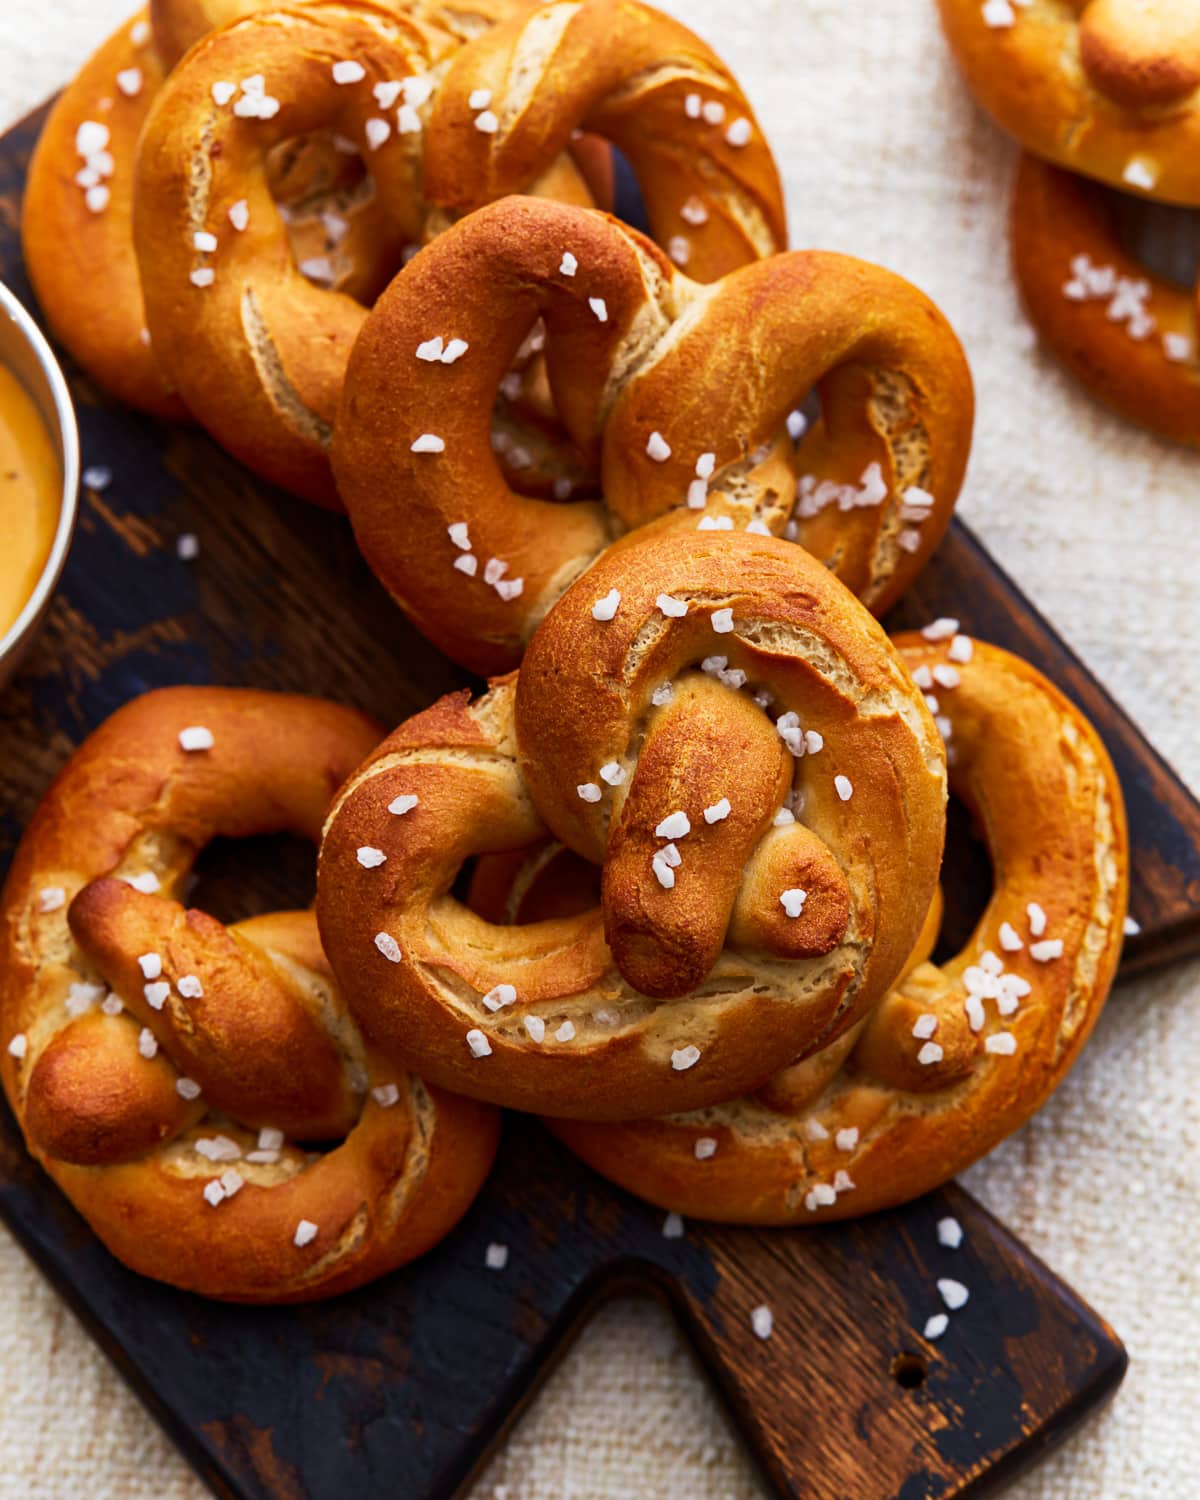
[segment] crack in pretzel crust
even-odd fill
[[[821,1049],[868,1014],[895,979],[929,907],[944,822],[945,770],[940,738],[918,693],[874,621],[820,566],[778,539],[749,535],[714,544],[666,534],[608,554],[562,598],[539,630],[519,678],[498,679],[476,703],[455,694],[400,727],[344,785],[325,820],[316,908],[325,946],[349,1005],[379,1047],[434,1082],[493,1102],[602,1119],[703,1104],[764,1081],[779,1060]],[[463,863],[538,846],[551,834],[605,872],[602,905],[520,926],[500,926],[463,905],[451,891]],[[650,868],[667,840],[652,829],[682,804],[691,822],[670,889]],[[777,717],[798,710],[814,748],[806,760],[786,752]],[[590,611],[611,584],[622,596],[615,619],[603,624]],[[576,788],[594,782],[600,763],[610,763],[611,789],[584,801]],[[805,911],[792,919],[781,911],[781,890],[805,886]],[[685,619],[665,619],[655,602],[661,590],[688,606]],[[729,811],[706,819],[725,786]],[[707,658],[719,650],[728,682]],[[731,609],[733,630],[712,626]]]
[[[462,1216],[491,1164],[499,1131],[496,1112],[429,1087],[385,1062],[362,1038],[333,983],[310,912],[275,913],[227,927],[178,903],[197,855],[210,838],[285,831],[316,839],[330,794],[375,744],[379,729],[361,715],[318,700],[230,689],[183,688],[150,693],[121,709],[83,744],[47,793],[18,849],[0,908],[0,1025],[4,1087],[33,1153],[117,1257],[139,1272],[209,1296],[250,1303],[308,1300],[356,1287],[424,1252]],[[208,748],[185,750],[180,731],[199,725],[213,737]]]
[[[1105,1000],[1119,958],[1127,896],[1128,846],[1119,784],[1100,740],[1082,715],[1025,661],[976,641],[958,649],[910,635],[897,641],[908,668],[919,676],[938,670],[933,686],[951,753],[951,785],[981,824],[995,870],[994,895],[963,952],[939,967],[928,961],[941,915],[935,907],[899,981],[872,1014],[828,1047],[782,1073],[758,1094],[649,1122],[601,1126],[566,1120],[548,1122],[573,1150],[624,1187],[672,1211],[737,1222],[787,1224],[853,1216],[914,1198],[954,1176],[1024,1122],[1057,1086],[1081,1048]],[[710,1154],[698,1158],[695,1144],[706,1136],[716,1143]],[[932,1042],[940,1055],[918,1059],[917,1051]]]

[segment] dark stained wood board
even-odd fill
[[[779,1493],[827,1500],[982,1495],[1065,1436],[1120,1382],[1126,1357],[1113,1332],[958,1187],[857,1224],[793,1232],[753,1232],[690,1224],[682,1241],[661,1236],[662,1216],[599,1180],[530,1121],[510,1116],[497,1169],[462,1226],[420,1264],[328,1306],[278,1311],[222,1308],[139,1279],[114,1262],[24,1153],[14,1121],[0,1111],[0,1214],[218,1494],[241,1497],[452,1496],[482,1462],[596,1301],[632,1284],[657,1290],[676,1308]],[[405,624],[356,553],[345,521],[265,490],[197,433],[158,427],[108,403],[72,372],[87,463],[112,467],[112,487],[85,494],[76,544],[47,627],[19,678],[0,696],[0,871],[47,780],[83,736],[128,697],[160,683],[214,681],[322,693],[362,705],[390,725],[466,679]],[[1134,910],[1144,929],[1130,956],[1138,966],[1200,947],[1200,808],[962,526],[956,526],[905,608],[919,624],[938,614],[958,614],[966,628],[1029,655],[1092,714],[1106,734],[1126,787],[1136,842]],[[0,275],[31,305],[17,234],[23,170],[39,121],[35,116],[0,141]],[[292,860],[264,861],[237,879],[236,915],[293,901]],[[964,1280],[973,1295],[940,1342],[927,1345],[918,1332],[939,1303],[934,1282],[942,1274]],[[934,1225],[953,1212],[967,1231],[960,1251],[940,1248]],[[173,540],[184,530],[198,534],[202,554],[192,565],[176,559]],[[770,1304],[776,1329],[765,1343],[750,1331],[750,1309]],[[484,1270],[488,1242],[510,1246],[506,1271]]]

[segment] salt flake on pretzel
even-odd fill
[[[793,252],[742,267],[707,287],[686,277],[646,238],[603,215],[512,197],[471,214],[422,251],[375,306],[352,353],[334,439],[334,469],[361,548],[377,575],[430,638],[456,660],[484,673],[514,666],[535,626],[566,586],[622,533],[646,526],[786,532],[827,563],[875,610],[882,611],[902,592],[937,544],[954,505],[969,449],[973,402],[969,371],[956,337],[934,305],[901,278],[862,262],[833,254]],[[516,348],[539,317],[545,321],[547,372],[559,415],[581,452],[599,456],[605,500],[554,505],[513,491],[496,466],[490,415]],[[793,456],[793,409],[817,385],[824,416]],[[467,341],[471,352],[451,366],[419,358],[426,339],[452,335]]]
[[[317,913],[325,946],[351,1008],[384,1053],[443,1086],[514,1107],[600,1120],[706,1105],[761,1082],[785,1060],[821,1047],[870,1012],[898,974],[930,904],[943,835],[945,782],[942,746],[926,707],[879,627],[837,580],[802,550],[772,537],[665,534],[610,552],[560,600],[536,633],[518,677],[498,680],[478,703],[451,696],[397,729],[344,787],[328,818],[320,856]],[[460,866],[473,857],[529,848],[550,831],[603,873],[600,906],[520,927],[497,925],[468,910],[450,892]],[[596,618],[594,602],[619,593],[612,618]],[[364,869],[361,848],[379,849],[387,861]],[[782,894],[803,889],[802,910],[790,911]]]
[[[429,1249],[466,1210],[492,1161],[498,1122],[490,1111],[423,1086],[364,1045],[337,994],[309,912],[276,913],[228,927],[178,901],[198,852],[210,839],[286,830],[315,838],[330,793],[376,740],[375,726],[358,714],[318,700],[226,689],[186,688],[149,693],[118,712],[85,742],[47,793],[19,847],[0,907],[0,1021],[4,1085],[31,1150],[116,1256],[141,1273],[211,1296],[250,1303],[310,1300],[360,1285]],[[304,1147],[345,1137],[334,1149],[313,1158]]]
[[[936,903],[900,981],[857,1023],[752,1094],[707,1110],[645,1122],[601,1126],[568,1119],[550,1122],[556,1133],[590,1164],[628,1189],[669,1210],[696,1217],[757,1224],[803,1224],[862,1214],[916,1197],[953,1177],[1023,1123],[1048,1097],[1077,1057],[1105,1001],[1119,958],[1127,896],[1128,847],[1120,785],[1101,741],[1085,718],[1031,666],[1006,652],[956,634],[952,627],[898,638],[897,644],[914,680],[937,700],[938,719],[950,747],[950,784],[981,822],[995,872],[995,893],[964,950],[943,964],[929,962],[941,913]]]

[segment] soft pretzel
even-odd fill
[[[665,1208],[703,1218],[758,1224],[802,1224],[857,1215],[915,1198],[961,1171],[1023,1123],[1057,1086],[1079,1053],[1104,1002],[1119,959],[1127,894],[1127,841],[1120,786],[1101,740],[1079,711],[1028,664],[1003,651],[952,633],[953,622],[937,622],[934,641],[910,634],[897,640],[904,661],[937,702],[938,722],[947,738],[951,789],[969,805],[988,843],[996,879],[990,903],[963,951],[940,966],[927,961],[934,934],[927,929],[905,976],[877,1008],[829,1045],[779,1074],[762,1092],[712,1108],[636,1124],[602,1126],[569,1120],[550,1122],[558,1135],[591,1165],[623,1186]]]
[[[209,838],[286,831],[316,837],[329,796],[377,739],[376,726],[359,714],[318,700],[229,689],[181,688],[150,693],[121,709],[84,743],[46,794],[17,852],[0,909],[0,1020],[4,1087],[33,1153],[119,1259],[142,1273],[216,1298],[252,1302],[302,1301],[349,1289],[404,1263],[433,1245],[464,1213],[488,1169],[497,1143],[497,1117],[484,1106],[447,1096],[386,1063],[358,1034],[332,982],[311,912],[278,913],[228,927],[178,903],[196,856]]]
[[[1200,2],[1194,0],[959,0],[938,0],[944,30],[973,95],[998,124],[1034,154],[1110,184],[1171,202],[1200,205]]]
[[[512,197],[473,213],[421,252],[375,306],[352,353],[333,444],[336,478],[364,556],[395,598],[442,651],[481,673],[509,669],[553,600],[623,531],[650,523],[691,531],[719,525],[785,532],[822,559],[877,612],[903,591],[940,538],[957,496],[969,448],[973,399],[969,372],[959,343],[938,310],[909,283],[872,265],[834,254],[794,252],[747,265],[708,287],[685,278],[645,237],[605,216]],[[605,501],[553,505],[510,490],[493,459],[489,414],[516,347],[537,318],[545,319],[549,378],[564,424],[582,450],[600,457]],[[788,418],[815,383],[825,414],[793,461]],[[419,352],[432,338],[462,341],[467,351],[451,365],[427,362]]]
[[[1200,356],[1197,336],[1199,285],[1188,292],[1143,267],[1123,248],[1115,221],[1115,207],[1105,189],[1025,154],[1019,166],[1012,206],[1012,242],[1015,271],[1032,321],[1044,341],[1092,393],[1131,419],[1178,441],[1200,445]]]
[[[187,411],[151,347],[133,238],[132,211],[135,152],[140,131],[170,67],[203,35],[234,20],[271,7],[271,0],[157,0],[110,36],[69,85],[51,111],[30,162],[22,215],[24,256],[40,304],[56,336],[94,381],[125,403],[167,419],[182,420]],[[318,280],[369,305],[398,268],[398,252],[381,240],[379,212],[360,161],[327,132],[279,144],[266,163],[272,192],[284,216],[292,260]],[[390,0],[390,8],[413,14],[462,41],[522,6],[519,0]],[[571,144],[596,201],[611,202],[611,162],[593,139]],[[569,201],[591,201],[565,155],[553,164],[539,188]]]
[[[944,829],[943,747],[923,701],[876,622],[819,562],[779,538],[745,535],[661,535],[609,553],[561,599],[534,637],[519,676],[498,679],[477,703],[453,694],[396,730],[342,789],[327,819],[319,865],[317,913],[324,945],[352,1011],[383,1052],[445,1087],[518,1108],[599,1120],[702,1106],[763,1082],[783,1061],[821,1047],[869,1013],[899,973],[932,898]],[[497,925],[466,909],[450,892],[460,866],[474,856],[525,849],[550,831],[604,873],[601,906],[521,927]]]
[[[695,280],[712,281],[740,265],[786,248],[786,226],[780,183],[773,158],[746,97],[722,60],[679,21],[637,0],[556,0],[496,27],[453,61],[434,104],[427,155],[427,193],[441,207],[463,213],[526,188],[580,128],[599,133],[623,151],[637,175],[652,235]],[[489,130],[480,128],[479,91],[488,94]]]
[[[337,503],[326,452],[349,349],[364,318],[362,306],[299,274],[268,190],[267,168],[271,152],[287,139],[326,129],[359,145],[373,185],[380,240],[396,256],[438,231],[449,213],[432,199],[438,134],[461,135],[459,121],[438,121],[449,83],[442,80],[458,44],[448,31],[367,0],[315,3],[252,15],[207,38],[188,54],[162,91],[145,127],[138,168],[135,233],[151,336],[190,410],[224,446],[264,477],[318,503]],[[519,185],[538,193],[569,142],[569,128],[552,150],[538,153]],[[465,129],[481,142],[491,118],[490,89],[471,85],[463,99],[475,103]],[[267,79],[248,96],[228,94],[244,78]],[[229,213],[244,204],[249,227],[231,230]],[[485,32],[462,50],[473,54],[489,42]],[[767,150],[758,139],[750,155],[756,160]],[[707,161],[702,135],[696,152]]]

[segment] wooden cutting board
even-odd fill
[[[138,1278],[112,1260],[24,1152],[13,1118],[0,1108],[0,1211],[14,1233],[217,1493],[242,1499],[339,1500],[344,1494],[447,1498],[468,1483],[596,1303],[632,1285],[669,1301],[729,1400],[749,1444],[780,1494],[823,1500],[905,1500],[985,1494],[1061,1440],[1120,1383],[1126,1353],[1108,1326],[964,1192],[953,1186],[905,1208],[845,1226],[761,1233],[691,1224],[682,1240],[661,1235],[662,1216],[596,1178],[531,1121],[510,1116],[495,1173],[460,1229],[419,1264],[332,1304],[280,1311],[224,1308]],[[0,872],[43,788],[77,743],[123,701],[151,687],[178,682],[245,684],[323,694],[356,703],[391,725],[466,680],[406,624],[359,559],[346,521],[266,490],[196,432],[160,427],[112,405],[72,371],[86,462],[112,468],[111,486],[85,493],[75,546],[46,629],[24,671],[0,698]],[[957,615],[966,630],[1025,654],[1083,706],[1105,735],[1124,783],[1134,843],[1133,907],[1143,933],[1128,945],[1125,973],[1200,949],[1200,806],[962,525],[956,524],[894,623]],[[312,852],[272,840],[211,849],[194,900],[225,920],[311,898]],[[0,276],[31,305],[17,229],[24,171],[40,115],[0,139]],[[987,892],[978,852],[962,837],[946,925],[949,936],[965,931]],[[920,1337],[944,1274],[967,1283],[972,1299],[936,1345]],[[941,1248],[934,1226],[947,1213],[964,1225],[962,1249]],[[765,1302],[775,1313],[771,1339],[754,1336],[749,1313]],[[196,533],[201,555],[190,565],[176,558],[175,537]],[[490,1241],[509,1246],[506,1270],[484,1269]]]

